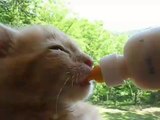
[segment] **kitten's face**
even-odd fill
[[[2,42],[3,45],[8,47],[4,48],[0,48],[7,52],[1,52],[0,56],[2,56],[0,63],[2,67],[0,68],[0,72],[3,71],[4,75],[0,76],[0,80],[3,81],[1,85],[1,89],[0,95],[4,96],[4,100],[12,99],[11,101],[27,102],[27,100],[33,101],[33,103],[37,101],[47,102],[58,99],[59,101],[66,102],[75,102],[83,99],[89,94],[90,90],[90,84],[81,84],[83,80],[87,77],[91,70],[92,62],[90,58],[85,54],[66,36],[62,33],[50,27],[39,27],[35,26],[37,27],[29,28],[26,30],[13,33],[14,32],[5,28],[0,28],[0,41],[8,40],[8,43]],[[10,42],[11,46],[8,44]]]

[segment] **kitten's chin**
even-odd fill
[[[78,84],[73,86],[69,88],[66,88],[66,89],[63,95],[63,101],[65,101],[67,103],[74,103],[88,98],[91,94],[93,90],[93,86],[92,83],[90,83],[88,84],[82,85]]]

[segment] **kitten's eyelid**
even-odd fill
[[[49,46],[48,49],[55,50],[60,50],[69,54],[71,53],[62,46],[60,45],[51,45],[53,46]]]

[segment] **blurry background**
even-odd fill
[[[117,32],[121,32],[142,29],[147,27],[151,27],[155,26],[160,25],[160,14],[158,14],[160,2],[159,0],[70,0],[70,2],[69,7],[72,11],[77,12],[80,17],[84,17],[92,21],[94,20],[98,20],[102,21],[105,27],[106,28],[113,31]]]
[[[28,25],[33,24],[49,24],[53,25],[61,30],[67,34],[72,38],[78,42],[84,51],[93,57],[95,63],[96,65],[101,57],[113,53],[122,54],[124,45],[128,38],[133,34],[147,28],[158,26],[160,25],[160,13],[159,15],[160,7],[160,0],[0,0],[0,22],[2,23],[11,25],[15,27],[19,27]],[[158,107],[160,104],[160,91],[143,91],[136,87],[128,80],[124,85],[114,88],[110,88],[105,85],[99,84],[95,84],[94,94],[90,97],[89,102],[97,105],[105,120],[160,120],[160,108]]]

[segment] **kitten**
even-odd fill
[[[35,26],[29,27],[25,29],[19,30],[12,29],[7,27],[3,25],[0,25],[0,120],[99,120],[99,115],[96,109],[92,106],[86,103],[82,102],[85,98],[87,98],[91,91],[91,83],[82,84],[82,82],[87,76],[90,73],[92,65],[93,64],[91,58],[82,52],[74,42],[68,38],[65,34],[50,26]]]

